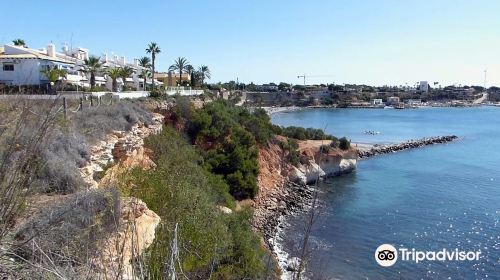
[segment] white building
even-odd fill
[[[69,70],[74,69],[75,63],[57,56],[53,45],[49,44],[47,49],[37,50],[19,46],[7,45],[0,49],[0,63],[2,68],[0,70],[0,84],[15,85],[42,85],[50,83],[45,76],[40,72],[43,70],[52,67]]]
[[[82,48],[76,48],[71,50],[66,46],[63,47],[61,52],[57,52],[54,44],[51,43],[45,48],[37,50],[21,46],[6,45],[0,48],[0,84],[15,85],[44,85],[49,83],[48,79],[40,72],[48,67],[62,69],[68,71],[65,79],[67,83],[85,87],[90,87],[90,78],[89,74],[84,72],[85,59],[89,59],[89,50]],[[127,66],[132,68],[134,72],[131,76],[124,81],[120,77],[117,81],[120,88],[125,84],[137,90],[144,90],[144,80],[138,77],[144,69],[139,65],[136,59],[131,63],[127,63],[126,58],[114,55],[112,59],[108,59],[108,55],[104,54],[100,58],[103,65],[103,71],[96,76],[96,86],[105,86],[108,90],[112,90],[112,80],[105,74],[105,70],[110,68]],[[151,78],[146,83],[152,83]]]
[[[400,98],[398,97],[392,96],[394,97],[388,97],[387,101],[387,105],[391,105],[398,104],[400,102]]]
[[[383,106],[384,104],[382,99],[373,99],[372,101],[372,105],[377,106]]]
[[[420,81],[419,86],[419,91],[424,92],[428,92],[429,90],[429,85],[427,81]]]

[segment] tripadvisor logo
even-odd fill
[[[375,259],[379,265],[386,267],[387,267],[391,266],[395,264],[398,258],[398,253],[395,247],[389,244],[382,244],[376,249],[375,254]]]
[[[398,259],[398,254],[401,261],[409,261],[417,263],[417,264],[422,261],[478,261],[482,251],[459,251],[458,249],[450,250],[444,249],[437,251],[419,251],[414,249],[401,248],[397,249],[393,246],[389,244],[383,244],[378,247],[375,252],[375,259],[380,266],[389,267],[395,264]]]

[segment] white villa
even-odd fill
[[[46,48],[40,49],[32,49],[27,47],[21,46],[8,45],[0,46],[0,84],[13,85],[27,85],[42,86],[48,84],[48,80],[40,71],[49,67],[54,68],[65,69],[67,73],[65,80],[67,83],[83,87],[90,87],[89,82],[90,78],[88,74],[84,72],[84,60],[89,58],[89,50],[82,48],[77,48],[70,50],[67,46],[63,46],[61,52],[57,52],[54,44],[50,43]],[[103,69],[128,66],[134,69],[134,74],[124,81],[120,77],[117,81],[120,89],[125,84],[139,90],[144,90],[143,79],[138,77],[145,68],[138,65],[138,60],[134,59],[133,63],[127,63],[125,57],[119,57],[115,55],[109,60],[107,53],[100,57],[103,64]],[[112,88],[112,80],[104,74],[96,76],[96,86],[106,86],[110,91]],[[147,79],[146,83],[152,83],[151,79]],[[156,84],[161,85],[161,82],[155,81]]]

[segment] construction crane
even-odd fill
[[[298,75],[297,78],[303,78],[303,83],[305,87],[306,85],[306,78],[315,78],[328,77],[331,75],[308,75],[304,74],[302,75]]]

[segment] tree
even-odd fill
[[[100,57],[92,56],[88,57],[90,58],[84,60],[84,71],[88,73],[90,73],[90,82],[91,88],[92,90],[95,86],[95,77],[102,69],[102,64],[100,61]]]
[[[153,78],[152,80],[152,84],[153,90],[155,86],[154,79],[155,67],[155,63],[156,55],[161,52],[161,50],[159,46],[154,42],[151,42],[146,50],[146,52],[151,54],[151,62],[152,60],[151,69]]]
[[[49,81],[49,92],[52,93],[52,87],[60,78],[65,77],[66,73],[66,70],[62,69],[54,68],[48,68],[41,71],[41,72]]]
[[[203,86],[205,78],[210,79],[211,77],[211,73],[209,68],[208,67],[208,66],[202,65],[201,67],[200,65],[198,72],[200,73],[201,83]]]
[[[183,72],[187,69],[185,68],[190,65],[186,58],[182,57],[178,57],[174,62],[174,64],[169,67],[170,72],[171,71],[175,71],[175,70],[179,71],[179,84],[182,85],[182,76]]]
[[[117,92],[118,88],[117,83],[117,79],[121,77],[122,75],[122,69],[118,67],[114,68],[112,68],[107,71],[106,73],[112,80],[112,90],[113,92]]]
[[[151,66],[151,59],[148,57],[145,56],[141,58],[138,61],[140,66],[146,68],[150,68]]]
[[[139,78],[143,78],[143,89],[146,89],[147,78],[151,78],[152,76],[151,70],[149,69],[143,69],[141,73],[140,75],[139,73]]]
[[[123,81],[123,85],[126,85],[126,79],[128,78],[134,73],[134,69],[129,66],[125,66],[122,68],[120,68],[120,77],[121,77]]]
[[[191,86],[194,86],[194,76],[193,78],[194,71],[194,67],[192,65],[188,65],[184,68],[186,68],[186,73],[188,74],[190,78],[190,82]]]
[[[139,76],[144,79],[143,84],[143,89],[146,89],[146,86],[147,78],[151,77],[151,72],[150,68],[151,66],[151,62],[150,58],[145,56],[139,59],[139,65],[144,68]]]
[[[16,46],[27,47],[25,41],[22,39],[16,39],[11,42]]]
[[[339,139],[339,148],[343,150],[348,150],[350,147],[350,141],[348,140],[344,137],[343,137]]]
[[[278,90],[281,91],[287,91],[291,89],[291,85],[287,83],[281,82],[280,83],[278,86]]]

